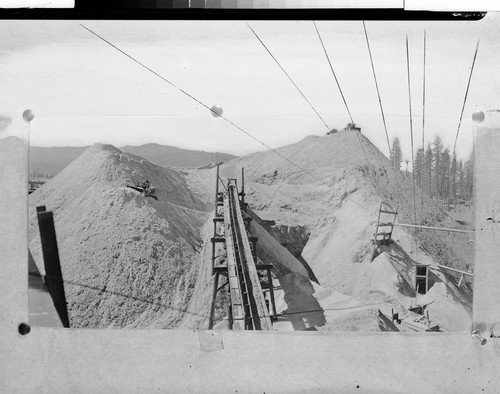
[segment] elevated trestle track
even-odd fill
[[[272,265],[266,264],[257,264],[256,244],[257,238],[249,236],[249,225],[251,218],[245,214],[246,205],[244,201],[244,174],[242,170],[242,190],[238,194],[237,179],[228,179],[223,192],[219,192],[219,185],[222,181],[219,176],[219,168],[217,168],[217,176],[214,227],[214,236],[212,240],[212,257],[213,289],[212,301],[210,313],[209,330],[214,328],[217,296],[221,290],[228,286],[228,306],[227,317],[229,329],[242,330],[272,330],[271,316],[275,316],[274,292],[271,273]],[[227,281],[223,285],[219,286],[220,277],[226,277]],[[270,300],[266,299],[264,289],[268,290]],[[217,248],[216,244],[222,243],[224,247]],[[262,271],[266,271],[268,275],[261,275]]]

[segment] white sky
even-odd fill
[[[209,111],[82,28],[77,21],[1,21],[0,27],[0,103],[33,109],[36,117],[31,126],[31,144],[37,146],[75,146],[103,142],[119,146],[127,144],[136,145],[152,142],[184,148],[226,152],[241,155],[265,148],[221,119],[212,117]],[[84,21],[82,23],[209,106],[220,103],[227,118],[270,146],[275,147],[298,141],[307,135],[325,135],[327,129],[274,62],[243,21]],[[432,141],[438,132],[448,147],[452,150],[476,42],[481,40],[457,147],[458,157],[468,157],[472,144],[472,128],[471,113],[477,108],[500,108],[500,27],[498,14],[490,14],[480,22],[366,22],[391,143],[395,135],[401,139],[405,158],[410,156],[410,140],[405,35],[409,35],[414,142],[415,150],[422,145],[423,30],[427,29],[426,82],[426,141]],[[250,24],[302,90],[331,128],[343,128],[349,119],[312,22],[255,22]],[[364,133],[387,155],[388,150],[364,34],[362,22],[320,22],[318,26],[354,119]]]

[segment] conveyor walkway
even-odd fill
[[[225,242],[225,263],[213,266],[214,277],[213,296],[210,316],[209,329],[213,329],[216,296],[218,291],[229,284],[229,329],[242,330],[268,330],[272,329],[268,302],[263,291],[258,271],[263,269],[268,271],[269,278],[272,266],[262,265],[256,266],[255,245],[248,236],[246,224],[247,219],[243,218],[242,210],[245,205],[239,198],[244,192],[238,193],[236,179],[229,179],[224,193],[217,193],[216,202],[216,218],[214,219],[213,258],[214,264],[216,259],[215,244],[219,242]],[[219,288],[219,279],[221,275],[227,276],[227,282]],[[216,236],[223,232],[224,236]],[[272,285],[269,290],[273,292]],[[223,207],[221,212],[218,208]]]

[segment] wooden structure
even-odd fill
[[[394,210],[385,202],[381,202],[379,209],[379,211],[376,228],[373,241],[374,249],[372,255],[372,261],[379,254],[380,246],[383,245],[388,245],[391,243],[392,235],[394,228],[394,223],[398,214],[398,209]]]
[[[271,317],[275,317],[276,311],[271,271],[273,267],[269,264],[257,264],[257,238],[248,235],[249,223],[252,219],[244,213],[247,205],[244,201],[244,173],[242,169],[242,189],[238,194],[237,179],[229,179],[226,186],[222,181],[219,174],[219,165],[217,169],[214,227],[214,235],[212,239],[212,264],[213,286],[212,298],[209,321],[209,329],[213,329],[216,303],[218,293],[226,288],[229,294],[228,328],[238,330],[272,330]],[[226,248],[216,248],[217,243],[223,243]],[[269,293],[270,300],[266,299],[264,290]],[[225,283],[220,284],[221,277],[226,278]],[[220,185],[224,186],[225,192],[220,192]]]
[[[395,221],[398,214],[398,209],[394,210],[385,202],[381,202],[380,206],[379,211],[376,230],[374,236],[374,243],[380,245],[385,244],[389,244],[391,240]],[[392,216],[391,220],[387,220],[387,215]],[[383,229],[388,229],[387,231]]]
[[[428,265],[421,264],[417,264],[416,266],[415,264],[415,289],[418,294],[426,294],[428,290]]]
[[[63,279],[60,262],[57,242],[53,217],[53,213],[46,210],[45,206],[38,206],[37,213],[41,242],[45,271],[43,278],[63,326],[66,328],[70,327]]]

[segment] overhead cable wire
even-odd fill
[[[389,159],[391,154],[392,150],[390,145],[386,123],[385,117],[384,113],[381,99],[373,60],[367,31],[366,26],[363,20],[363,26],[370,60],[376,88],[378,99],[382,117],[385,133],[389,151]],[[395,168],[391,163],[390,167],[394,174],[396,184],[398,191],[398,195],[402,197],[401,187],[399,182],[400,170]],[[391,205],[387,202],[389,206]]]
[[[288,158],[280,153],[275,149],[271,147],[227,118],[221,114],[217,114],[217,116],[260,144],[303,172],[307,174],[319,182],[331,188],[331,186],[308,170]],[[118,51],[158,77],[176,89],[212,112],[215,113],[209,106],[199,100],[195,97],[173,83],[144,64],[99,35],[83,25],[79,24],[84,28],[91,33],[117,50]],[[377,213],[373,211],[349,197],[345,197],[361,208],[373,215]]]
[[[202,318],[206,319],[210,316],[207,314],[202,314],[188,310],[187,308],[181,308],[163,304],[163,303],[156,301],[150,299],[152,298],[143,298],[129,294],[124,294],[120,292],[112,290],[107,289],[106,287],[102,288],[73,281],[67,279],[61,280],[61,278],[49,275],[39,275],[43,278],[49,279],[52,282],[56,283],[61,283],[69,285],[82,287],[87,289],[96,291],[100,294],[107,293],[113,296],[121,297],[148,304],[162,308],[173,310],[186,314],[188,314]]]
[[[301,90],[286,71],[281,65],[274,55],[272,53],[257,34],[248,23],[246,23],[247,25],[258,40],[266,50],[276,63],[283,72],[291,82],[300,94],[309,105],[319,118],[330,132],[330,128],[312,104],[306,97]]]
[[[384,113],[381,99],[377,80],[375,71],[374,66],[371,50],[366,27],[364,20],[363,22],[363,26],[367,45],[373,74],[375,82],[381,113],[385,132],[388,146],[389,150],[389,155],[391,152],[391,148],[389,140],[388,134],[385,117]]]
[[[328,62],[334,78],[340,93],[351,121],[354,126],[354,121],[341,88],[340,84],[337,77],[322,39],[319,31],[315,22],[313,21],[317,34]],[[376,175],[372,175],[371,169],[373,168],[369,160],[359,135],[355,130],[354,132],[356,135],[364,156],[367,163],[369,174],[372,179],[380,197],[383,198],[381,191],[380,186],[376,177]]]
[[[175,307],[170,305],[166,305],[160,302],[152,300],[149,298],[144,298],[128,294],[124,294],[116,291],[89,285],[65,279],[63,280],[54,276],[46,275],[39,275],[43,278],[49,279],[53,282],[61,283],[69,285],[81,287],[98,292],[100,294],[107,293],[112,295],[155,306],[162,308],[173,310],[186,314],[206,319],[208,319],[209,315],[196,312],[183,308]],[[312,313],[317,313],[327,311],[335,311],[355,309],[365,307],[378,305],[398,300],[391,298],[387,300],[375,303],[370,303],[348,307],[339,308],[307,309],[291,312],[285,312],[280,315],[283,316]],[[267,317],[271,317],[274,315],[266,314],[259,314],[255,317],[262,318]],[[228,318],[216,319],[222,321],[231,320]]]
[[[413,130],[412,116],[411,95],[410,71],[409,45],[408,41],[408,37],[406,34],[406,44],[407,66],[407,76],[408,86],[409,108],[410,134],[411,138],[411,146],[412,168],[412,173],[413,195],[413,204],[414,218],[416,224],[417,222],[416,207],[416,197],[415,178],[414,174],[415,170],[414,161],[414,153]]]
[[[210,107],[199,100],[195,97],[190,94],[186,91],[176,85],[141,62],[133,57],[110,42],[103,37],[93,31],[82,24],[79,25],[115,49],[133,61],[149,71],[158,77],[190,98],[209,110],[215,113]]]
[[[411,152],[412,172],[411,176],[412,180],[413,199],[413,203],[414,223],[417,224],[416,203],[415,173],[414,156],[414,147],[412,115],[411,96],[410,70],[409,46],[408,39],[408,35],[406,35],[406,47],[407,69],[408,95],[409,101],[409,117],[410,125],[411,147]],[[415,254],[417,258],[418,252],[417,240],[416,236],[413,238],[415,242]]]
[[[389,298],[389,299],[382,301],[374,303],[369,303],[351,306],[350,307],[332,308],[320,308],[316,309],[302,310],[290,312],[283,312],[280,314],[276,314],[279,316],[287,317],[287,316],[304,314],[313,313],[318,313],[328,311],[338,311],[349,310],[379,305],[389,303],[393,301],[399,302],[400,301],[394,298]],[[273,315],[269,314],[259,315],[260,318],[265,317],[273,317]],[[230,320],[229,318],[222,318],[221,321],[225,321]]]
[[[320,41],[326,57],[328,61],[331,70],[338,88],[349,116],[350,120],[354,124],[353,118],[350,111],[343,93],[332,64],[330,60],[329,56],[325,47],[319,31],[315,22],[316,21],[313,21],[318,37]]]
[[[426,89],[426,30],[424,30],[423,51],[423,100],[422,123],[422,162],[420,166],[421,194],[421,208],[423,213],[424,195],[424,188],[423,181],[424,177],[423,175],[425,156],[425,111]]]
[[[454,143],[453,154],[456,150],[456,146],[460,129],[464,111],[465,106],[467,98],[471,80],[478,51],[480,40],[478,39],[476,46],[472,64],[469,76],[463,104],[460,117],[458,126]]]
[[[376,176],[376,172],[371,164],[369,160],[365,150],[358,132],[354,130],[355,135],[356,133],[357,139],[361,148],[366,161],[367,162],[368,170],[374,181],[375,186],[378,192],[380,198],[384,199],[379,183]],[[374,173],[372,174],[371,170],[372,171],[373,169]]]

